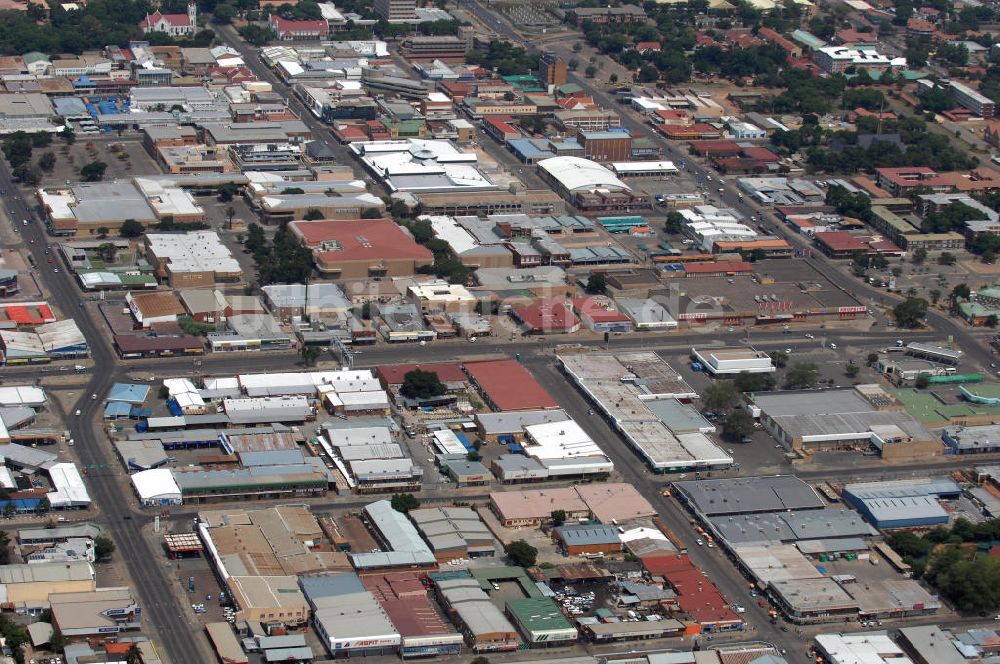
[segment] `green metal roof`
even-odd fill
[[[555,630],[573,629],[572,625],[566,618],[557,605],[551,599],[543,597],[508,600],[506,604],[508,612],[522,625],[529,631],[536,632]]]

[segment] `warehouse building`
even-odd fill
[[[7,365],[15,364],[43,362],[62,359],[82,358],[89,356],[89,348],[86,340],[73,318],[45,324],[28,331],[14,330],[0,330],[0,344],[3,363]]]
[[[554,646],[564,645],[577,639],[578,631],[568,620],[554,601],[546,597],[510,599],[505,604],[506,612],[520,632],[525,642],[531,645]]]
[[[104,637],[124,631],[140,629],[141,609],[128,587],[112,587],[79,592],[53,593],[48,596],[53,626],[65,636],[71,639],[75,637]]]
[[[411,276],[420,268],[428,266],[433,262],[433,255],[428,249],[416,243],[412,236],[400,225],[389,219],[297,221],[288,225],[297,238],[312,251],[318,270],[327,277],[334,279],[358,279]]]
[[[357,427],[339,426],[332,422],[324,425],[323,432],[318,438],[320,444],[344,476],[350,488],[359,493],[418,490],[423,471],[394,440],[389,428],[384,426],[368,427]]]
[[[160,279],[174,288],[189,288],[210,287],[218,283],[238,283],[242,277],[242,269],[230,250],[215,231],[206,230],[183,233],[153,233],[145,235],[145,247],[146,257]]]
[[[132,482],[134,490],[141,505],[146,506],[159,506],[180,505],[183,501],[182,493],[170,469],[160,468],[158,469],[148,469],[133,473],[130,478]],[[127,462],[130,469],[137,467],[142,463],[149,463],[149,461],[136,461],[135,457],[129,456]],[[145,441],[128,441],[132,442],[147,442]],[[164,464],[166,459],[164,454]],[[162,454],[162,445],[160,449]]]
[[[970,652],[963,642],[956,638],[951,632],[943,630],[938,625],[919,625],[921,626],[900,627],[898,640],[902,650],[897,649],[901,657],[904,652],[912,658],[915,664],[966,664],[974,659],[968,656]],[[992,641],[996,641],[995,636]]]
[[[462,631],[468,645],[477,653],[517,650],[519,644],[516,629],[500,610],[494,605],[477,580],[467,576],[459,577],[444,573],[432,573],[430,577],[436,591],[437,598],[451,619]]]
[[[673,431],[654,410],[659,400],[693,400],[699,395],[680,375],[654,352],[638,351],[620,354],[576,353],[557,356],[564,370],[586,397],[602,411],[614,427],[652,469],[657,471],[722,468],[732,465],[732,458],[703,431]]]
[[[775,580],[769,584],[768,593],[783,614],[796,623],[837,622],[855,619],[859,612],[859,604],[841,586],[832,579],[824,577]]]
[[[772,360],[767,353],[749,348],[715,348],[705,349],[691,348],[691,358],[701,364],[712,376],[738,374],[743,372],[752,373],[772,373],[776,370]]]
[[[556,422],[565,422],[571,418],[562,410],[535,410],[511,412],[487,413],[476,413],[477,433],[483,442],[487,444],[497,443],[506,445],[524,442],[526,434],[525,430],[527,426]]]
[[[760,393],[753,394],[752,408],[760,411],[760,422],[772,437],[786,447],[796,451],[875,449],[885,459],[922,458],[939,454],[942,449],[941,441],[930,434],[922,424],[906,411],[901,403],[878,385],[859,385],[854,388]]]
[[[613,464],[601,449],[575,421],[570,420],[525,426],[526,439],[523,444],[524,454],[538,461],[548,472],[549,478],[558,478],[601,476],[606,477],[613,471]]]
[[[513,411],[558,409],[559,405],[538,383],[518,360],[486,360],[484,361],[466,362],[463,366],[471,381],[482,393],[488,405],[496,411]]]
[[[430,547],[439,563],[444,563],[454,559],[482,557],[492,557],[497,555],[497,544],[493,535],[473,510],[466,507],[436,507],[408,511],[408,515]]]
[[[953,498],[961,496],[961,489],[953,480],[945,478],[929,478],[923,479],[847,484],[842,493],[845,502],[854,507],[876,528],[885,529],[926,527],[949,523],[949,514],[940,503],[940,499]]]
[[[622,551],[622,543],[617,528],[612,526],[573,524],[561,526],[555,529],[555,537],[567,555],[591,557],[617,554]]]
[[[383,500],[366,505],[362,511],[362,517],[369,530],[383,550],[376,552],[362,552],[349,554],[353,567],[359,571],[371,571],[395,568],[417,568],[432,567],[436,565],[436,560],[433,552],[424,541],[415,527],[403,514],[393,509],[389,501]]]
[[[278,623],[294,627],[306,624],[309,618],[310,608],[298,586],[296,577],[287,575],[265,576],[252,576],[242,575],[229,577],[226,581],[233,602],[237,608],[236,619],[264,623]]]
[[[947,427],[943,430],[942,439],[952,454],[973,454],[994,453],[1000,451],[1000,425],[964,426]]]
[[[673,483],[678,499],[695,513],[707,517],[798,510],[815,510],[825,507],[825,503],[808,484],[794,476],[779,475],[750,477],[685,481]]]
[[[238,376],[240,389],[249,397],[256,397],[286,395],[297,395],[316,396],[320,387],[329,386],[338,393],[345,392],[374,391],[382,388],[370,369],[326,371],[277,373],[258,373],[242,374]]]
[[[299,583],[312,611],[313,624],[327,651],[334,657],[357,657],[393,654],[398,652],[401,642],[400,634],[373,594],[367,590],[355,573],[335,575],[304,575],[299,578]]]
[[[237,501],[275,499],[294,497],[325,495],[333,482],[329,471],[317,457],[309,457],[298,463],[251,466],[236,469],[216,470],[194,470],[188,469],[172,471],[174,480],[180,489],[184,502],[204,503],[231,500]]]
[[[19,611],[36,611],[48,605],[49,595],[56,593],[83,592],[92,592],[96,590],[96,578],[95,571],[91,563],[84,561],[60,563],[15,564],[0,566],[0,582],[5,603],[12,605]]]
[[[829,664],[885,664],[897,661],[907,661],[901,648],[894,643],[887,633],[880,632],[857,634],[818,634],[814,640],[818,654],[825,658]],[[933,660],[942,664],[957,664],[946,660]],[[902,633],[911,628],[903,628]]]
[[[537,165],[539,175],[573,206],[582,211],[603,211],[616,210],[625,211],[649,208],[651,204],[649,197],[637,194],[611,170],[593,161],[576,156],[557,156],[539,161]]]
[[[537,526],[550,521],[552,511],[563,510],[567,519],[593,518],[605,524],[615,524],[655,516],[656,510],[632,485],[621,483],[594,483],[547,489],[492,492],[490,496],[490,507],[504,526],[511,527]]]
[[[436,657],[460,653],[464,638],[443,617],[430,601],[427,590],[418,576],[409,572],[396,572],[385,575],[367,575],[362,580],[364,587],[373,594],[400,635],[400,655],[405,659],[409,657]]]

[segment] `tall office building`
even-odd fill
[[[374,7],[375,12],[389,23],[397,23],[401,22],[412,21],[416,19],[416,0],[375,0]]]
[[[557,86],[564,85],[567,81],[567,63],[552,52],[543,52],[539,59],[539,76],[543,83]]]

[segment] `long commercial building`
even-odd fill
[[[438,599],[451,619],[461,630],[469,646],[477,653],[517,650],[519,644],[516,629],[498,608],[493,604],[478,580],[470,577],[453,577],[449,575],[432,573],[430,577]]]
[[[576,353],[557,356],[564,370],[581,391],[600,409],[623,437],[652,469],[659,471],[699,468],[723,468],[732,464],[732,458],[709,437],[707,430],[672,430],[661,411],[661,405],[671,409],[677,401],[697,398],[697,393],[668,365],[656,353],[640,351],[620,354]]]
[[[781,444],[793,450],[874,449],[885,459],[922,457],[940,454],[942,449],[941,441],[930,434],[923,425],[905,410],[902,404],[877,385],[858,385],[853,388],[843,389],[755,393],[750,407],[759,414],[761,424]]]

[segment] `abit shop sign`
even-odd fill
[[[401,636],[387,635],[386,636],[339,640],[334,643],[334,650],[355,650],[394,647],[401,645]]]

